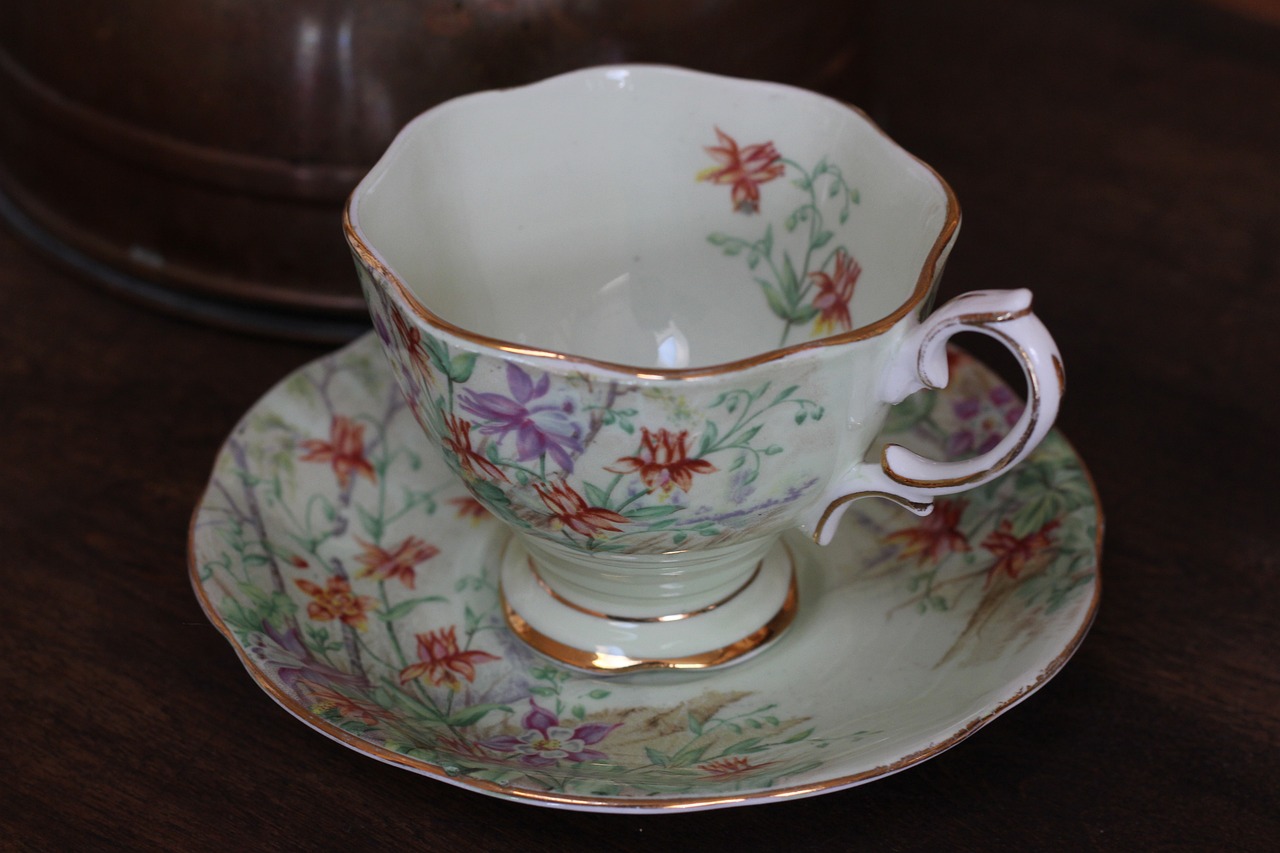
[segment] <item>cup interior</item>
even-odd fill
[[[931,260],[958,213],[946,184],[854,109],[800,89],[643,65],[589,69],[517,89],[470,95],[439,106],[411,122],[357,189],[348,208],[352,232],[398,278],[429,315],[475,335],[530,348],[641,368],[699,368],[749,358],[775,348],[856,332],[922,298],[932,279]]]

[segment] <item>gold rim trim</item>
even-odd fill
[[[623,364],[547,349],[524,346],[457,326],[427,308],[399,276],[364,239],[354,208],[360,185],[348,196],[343,212],[343,230],[350,247],[364,265],[391,285],[401,305],[426,324],[472,344],[511,354],[571,362],[617,373],[629,374],[635,379],[649,381],[697,379],[754,367],[805,351],[834,346],[876,337],[891,328],[904,317],[922,306],[932,290],[944,252],[954,239],[961,221],[961,212],[955,192],[936,170],[901,146],[862,110],[850,104],[841,104],[844,108],[862,118],[871,128],[934,178],[943,192],[946,202],[946,216],[920,270],[914,289],[905,302],[889,314],[872,323],[844,333],[775,349],[751,357],[709,366],[673,369],[666,369]]]
[[[655,670],[700,670],[724,665],[757,651],[781,635],[794,619],[797,609],[798,597],[795,567],[792,560],[790,580],[786,597],[779,609],[768,622],[750,634],[726,646],[691,655],[665,658],[633,658],[623,655],[582,649],[551,638],[531,626],[510,604],[502,593],[502,604],[507,625],[514,634],[537,652],[578,670],[616,675]]]
[[[638,624],[657,623],[666,623],[680,621],[708,613],[732,601],[756,580],[763,568],[763,559],[759,562],[749,578],[740,586],[724,598],[696,610],[654,617],[640,617],[613,615],[590,609],[576,603],[561,595],[548,584],[538,570],[532,558],[528,558],[528,567],[540,588],[556,601],[576,611],[595,618],[618,622]]]

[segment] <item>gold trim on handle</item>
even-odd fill
[[[967,485],[990,477],[1004,470],[1022,453],[1038,425],[1042,400],[1038,375],[1030,367],[1030,356],[1019,342],[1010,336],[993,328],[986,322],[974,322],[973,319],[994,316],[1004,316],[1008,319],[1015,319],[1031,313],[1029,309],[1022,312],[1014,312],[1007,315],[967,315],[939,328],[931,338],[954,325],[983,326],[983,332],[997,338],[1018,356],[1024,366],[1028,389],[1028,411],[1026,427],[1013,447],[993,465],[981,471],[957,477],[928,480],[906,477],[893,470],[888,463],[887,456],[889,448],[901,445],[888,445],[881,451],[881,467],[885,474],[896,482],[909,487],[924,489],[950,488]],[[1061,382],[1064,374],[1059,370],[1058,375]]]

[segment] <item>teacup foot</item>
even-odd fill
[[[798,603],[794,561],[788,548],[781,541],[772,547],[742,585],[720,600],[690,612],[675,612],[641,618],[614,615],[574,602],[556,592],[539,573],[522,544],[513,537],[503,555],[501,569],[501,595],[507,626],[531,649],[563,666],[597,675],[620,675],[654,670],[699,671],[745,661],[778,638],[793,621]]]

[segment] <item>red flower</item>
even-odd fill
[[[996,530],[990,533],[982,543],[982,547],[991,552],[996,558],[996,562],[988,569],[987,580],[988,585],[994,577],[1002,573],[1012,579],[1017,579],[1027,564],[1032,558],[1052,545],[1051,533],[1060,525],[1060,519],[1051,520],[1038,530],[1019,539],[1012,534],[1012,525],[1009,519],[1004,519]]]
[[[439,554],[439,549],[411,535],[391,552],[376,545],[357,538],[364,551],[355,559],[362,567],[357,576],[362,578],[371,577],[381,581],[398,577],[406,588],[415,588],[415,566]]]
[[[459,464],[463,471],[478,479],[508,480],[504,473],[491,461],[472,447],[470,437],[471,423],[448,413],[445,417],[449,435],[444,438],[444,443],[458,458]]]
[[[735,140],[716,127],[715,132],[721,144],[717,146],[709,146],[704,149],[721,165],[704,170],[697,175],[697,180],[722,185],[727,184],[732,185],[731,198],[735,211],[750,214],[758,211],[760,199],[759,184],[782,176],[786,168],[772,142],[750,145],[740,149]]]
[[[852,329],[849,305],[862,269],[854,258],[842,248],[835,253],[835,268],[832,276],[823,271],[813,272],[808,275],[817,284],[818,290],[812,304],[821,311],[815,321],[815,331],[824,334],[834,331],[837,327],[847,331]]]
[[[301,461],[330,463],[338,479],[339,485],[343,490],[349,487],[353,476],[363,476],[371,482],[377,481],[374,468],[364,455],[363,426],[342,415],[333,415],[329,440],[311,439],[303,441],[299,444],[306,452]]]
[[[394,714],[376,703],[346,696],[326,686],[309,681],[304,680],[299,683],[311,694],[311,707],[314,713],[322,713],[332,710],[347,719],[357,720],[368,726],[375,726],[382,720],[394,719]]]
[[[476,664],[501,660],[497,656],[478,650],[460,651],[456,636],[456,625],[451,627],[416,635],[418,654],[421,662],[412,664],[401,671],[399,677],[400,683],[405,684],[417,678],[427,677],[431,684],[438,686],[444,684],[455,690],[461,687],[460,676],[470,682],[474,682]]]
[[[308,605],[307,612],[311,619],[317,621],[327,621],[335,619],[363,631],[367,623],[367,611],[375,606],[374,600],[367,596],[357,596],[353,594],[349,581],[342,576],[331,576],[324,588],[309,580],[301,579],[295,580],[296,585],[313,599]]]
[[[392,320],[403,347],[410,361],[418,370],[429,385],[434,379],[429,354],[424,343],[424,338],[420,329],[412,325],[399,310],[392,309]]]
[[[489,510],[478,500],[470,495],[452,498],[447,502],[456,506],[456,517],[461,518],[470,518],[473,523],[489,517]]]
[[[606,508],[589,506],[583,497],[561,480],[558,484],[550,488],[540,483],[533,483],[534,487],[545,504],[551,511],[552,522],[568,527],[582,536],[590,538],[602,531],[621,532],[614,524],[624,524],[629,521],[626,517]]]
[[[662,427],[656,434],[643,426],[639,455],[619,458],[613,467],[606,467],[608,471],[621,474],[638,472],[648,489],[660,488],[668,494],[675,485],[687,493],[692,485],[692,474],[707,474],[719,470],[704,459],[689,459],[687,455],[687,430],[674,434]]]
[[[901,543],[903,547],[899,554],[900,560],[914,557],[919,565],[940,560],[948,553],[971,551],[966,535],[958,529],[958,523],[969,502],[962,500],[938,500],[932,513],[910,527],[889,534],[883,539],[887,543]]]

